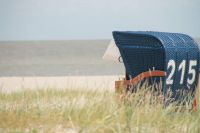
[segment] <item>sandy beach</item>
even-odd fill
[[[0,77],[0,91],[3,93],[19,92],[20,91],[28,90],[47,89],[55,89],[59,90],[70,89],[90,90],[105,91],[114,91],[115,83],[115,81],[120,79],[124,76],[108,76],[104,75],[106,76],[69,76],[49,77]]]

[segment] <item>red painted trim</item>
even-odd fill
[[[115,88],[119,88],[119,87],[121,84],[126,85],[130,85],[128,84],[135,85],[139,83],[139,82],[146,78],[153,77],[157,77],[155,76],[162,77],[166,75],[164,71],[156,70],[154,71],[150,71],[144,72],[138,75],[134,78],[130,80],[120,81],[116,81],[115,84]]]
[[[193,103],[193,108],[196,113],[197,110],[197,101],[195,96]]]
[[[135,85],[141,81],[146,78],[152,77],[156,77],[156,76],[160,77],[164,77],[165,76],[165,72],[163,71],[156,70],[154,71],[150,71],[144,72],[140,74],[131,80],[127,81],[129,82],[130,85],[130,83],[134,85]]]

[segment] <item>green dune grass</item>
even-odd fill
[[[55,89],[51,89],[32,91],[26,91],[8,94],[0,93],[0,132],[4,133],[5,132],[19,133],[28,132],[36,133],[49,132],[70,132],[74,133],[78,132],[89,133],[124,133],[128,132],[137,133],[200,133],[200,113],[199,109],[195,112],[186,108],[178,107],[172,104],[166,108],[163,108],[163,104],[161,100],[150,91],[151,87],[145,87],[133,95],[127,96],[122,99],[119,99],[119,95],[112,92],[104,91],[74,90],[65,90],[59,91]]]

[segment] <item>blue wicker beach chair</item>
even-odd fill
[[[168,92],[171,92],[171,97],[176,100],[184,92],[188,93],[191,92],[193,96],[197,86],[199,75],[199,49],[197,44],[190,36],[183,34],[177,33],[155,32],[146,32],[140,31],[134,32],[130,31],[122,32],[118,31],[114,31],[113,34],[114,39],[117,46],[118,47],[126,69],[126,80],[122,82],[126,87],[126,90],[128,85],[136,85],[148,79],[149,83],[152,84],[158,83],[162,80],[162,91],[164,96],[168,96]],[[116,88],[118,88],[122,81],[116,81]]]

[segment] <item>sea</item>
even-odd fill
[[[17,76],[21,77],[40,76],[76,76],[93,75],[122,75],[125,73],[125,69],[123,63],[117,63],[113,61],[103,60],[102,57],[106,49],[109,44],[110,40],[72,40],[68,41],[0,41],[0,77],[10,77]],[[195,40],[200,44],[200,38]]]
[[[124,74],[125,69],[123,64],[107,60],[103,60],[102,57],[110,41],[111,40],[72,40],[70,41],[4,41],[0,42],[0,77],[8,77],[17,76],[21,77],[40,76],[74,76],[79,75],[77,76],[84,75],[120,75]]]

